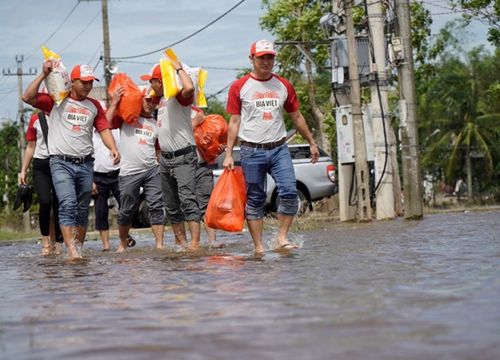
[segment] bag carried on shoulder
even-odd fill
[[[124,92],[118,105],[116,111],[116,116],[120,117],[125,122],[130,124],[135,122],[139,118],[142,108],[142,93],[140,89],[128,75],[124,73],[117,73],[113,77],[108,89],[108,93],[112,96],[116,89],[121,86],[124,90]]]
[[[212,228],[232,232],[239,232],[243,230],[244,222],[244,217],[246,201],[246,188],[242,168],[238,166],[231,170],[225,169],[214,188],[210,198],[205,216],[205,223]]]

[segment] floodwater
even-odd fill
[[[219,237],[228,245],[225,250],[206,250],[199,256],[188,256],[170,249],[160,252],[152,250],[152,237],[145,233],[137,236],[138,245],[125,254],[101,253],[98,241],[86,242],[83,261],[67,264],[62,257],[39,257],[40,246],[31,242],[6,243],[0,246],[0,359],[282,359],[500,359],[500,212],[470,212],[427,216],[421,221],[410,222],[401,220],[356,224],[320,223],[316,229],[291,234],[291,240],[301,244],[302,248],[291,254],[268,252],[263,259],[253,258],[249,233],[230,234]],[[168,233],[165,238],[171,247],[172,234]],[[112,245],[117,246],[117,239],[112,237]]]

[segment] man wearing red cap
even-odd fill
[[[194,98],[194,86],[192,80],[183,68],[181,62],[172,60],[173,66],[180,80],[182,89],[177,96],[166,99],[163,95],[163,86],[160,65],[155,65],[150,74],[141,76],[142,80],[149,81],[156,96],[160,97],[158,109],[158,140],[161,151],[160,166],[160,171],[162,179],[162,189],[168,216],[171,222],[176,242],[181,245],[186,245],[186,240],[184,222],[187,221],[191,237],[191,250],[199,249],[200,233],[200,224],[201,216],[195,193],[195,175],[198,161],[194,136],[191,123],[191,108]]]
[[[142,110],[138,119],[132,123],[126,123],[121,118],[113,116],[125,90],[120,86],[113,94],[107,114],[108,120],[113,129],[120,129],[120,149],[122,153],[119,179],[120,197],[120,209],[118,219],[120,243],[117,250],[118,254],[127,250],[127,243],[130,238],[129,233],[135,215],[140,205],[140,188],[142,187],[148,208],[152,232],[155,238],[156,249],[163,249],[165,215],[164,212],[157,152],[159,151],[157,139],[158,133],[157,124],[152,114],[155,108],[155,104],[148,94],[147,89],[143,90]]]
[[[228,133],[226,155],[223,166],[230,169],[234,168],[233,150],[236,140],[240,139],[240,154],[247,190],[246,220],[253,240],[256,254],[263,254],[265,250],[262,239],[264,208],[266,196],[266,173],[270,174],[276,183],[280,200],[278,210],[279,227],[276,241],[278,249],[289,250],[297,247],[288,242],[287,234],[298,208],[296,181],[291,157],[286,142],[286,129],[283,116],[283,110],[287,111],[300,134],[309,142],[312,162],[316,162],[319,157],[319,150],[299,109],[299,103],[293,86],[285,79],[272,73],[276,53],[272,41],[260,40],[252,44],[249,57],[253,67],[252,72],[235,81],[229,90],[226,111],[231,114]]]
[[[81,257],[79,250],[85,239],[88,221],[88,207],[90,203],[93,179],[93,148],[92,135],[94,127],[98,130],[104,143],[111,151],[110,155],[115,163],[120,162],[120,156],[110,130],[104,111],[98,101],[87,97],[92,89],[95,78],[91,67],[87,65],[76,65],[71,72],[72,87],[70,94],[59,106],[55,106],[54,100],[47,94],[38,92],[41,83],[50,73],[55,65],[53,60],[48,60],[43,65],[43,71],[27,88],[23,95],[23,101],[37,108],[50,114],[48,120],[48,148],[50,156],[50,167],[55,190],[59,201],[59,222],[67,250],[67,254],[70,259]]]

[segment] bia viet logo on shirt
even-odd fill
[[[85,108],[77,107],[69,107],[66,109],[65,118],[66,120],[73,125],[72,130],[75,132],[81,132],[81,125],[87,124],[91,115],[92,115],[91,111]]]
[[[134,134],[139,140],[139,144],[144,145],[150,144],[154,144],[153,135],[153,129],[150,125],[145,125],[137,124],[135,129],[134,130]]]
[[[251,97],[254,102],[255,108],[261,110],[263,113],[263,120],[273,120],[272,111],[279,108],[279,94],[274,91],[270,91],[265,93],[257,92]]]

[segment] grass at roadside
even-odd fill
[[[38,233],[34,231],[32,232],[17,232],[9,230],[1,229],[0,230],[0,241],[1,241],[24,240],[37,238],[38,237]]]

